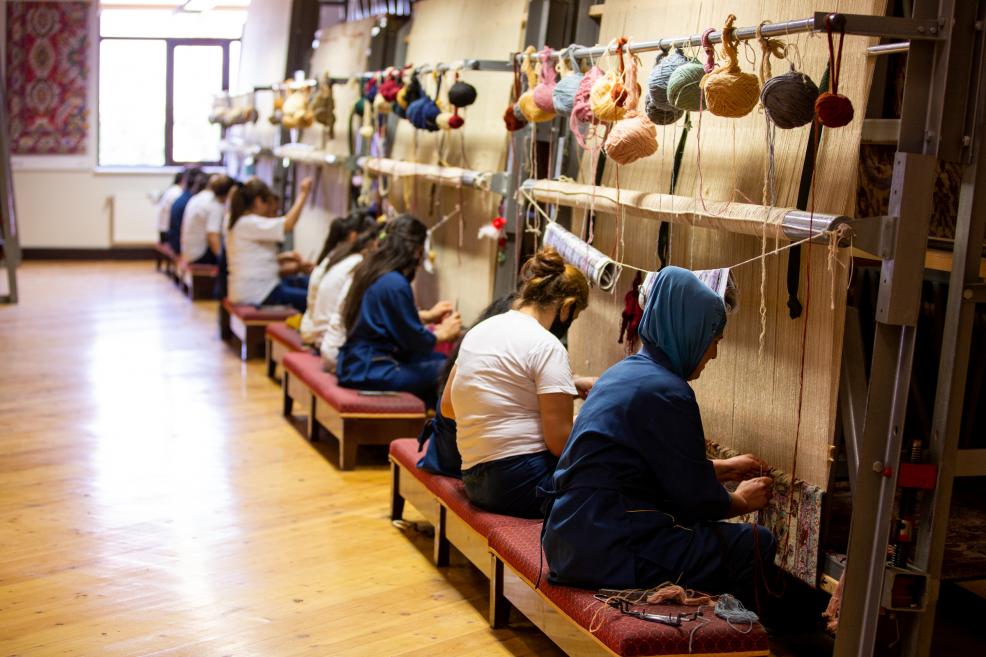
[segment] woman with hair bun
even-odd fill
[[[346,343],[339,349],[336,372],[340,386],[372,391],[407,391],[421,398],[430,409],[437,403],[436,385],[446,357],[435,352],[435,343],[456,341],[461,331],[461,319],[448,301],[442,301],[429,310],[417,310],[411,285],[423,255],[427,229],[421,221],[411,215],[401,215],[387,222],[383,229],[378,247],[364,258],[353,271],[351,285],[343,306],[342,319],[347,332]],[[424,327],[425,323],[435,323],[433,332]]]
[[[230,213],[227,239],[228,279],[228,298],[235,304],[270,305],[290,305],[304,313],[307,303],[307,276],[298,276],[282,279],[278,253],[286,233],[291,232],[299,219],[312,187],[312,178],[305,178],[300,183],[298,196],[290,210],[284,216],[275,217],[279,198],[259,178],[253,178],[233,188],[230,194]]]
[[[457,445],[462,457],[462,476],[467,496],[478,506],[496,513],[531,518],[543,517],[542,502],[536,490],[549,481],[572,428],[575,396],[586,396],[595,379],[574,378],[566,350],[561,342],[573,321],[588,306],[589,284],[583,273],[563,260],[557,250],[546,246],[525,263],[521,275],[522,282],[515,308],[479,323],[465,335],[440,403],[442,415],[457,424]]]

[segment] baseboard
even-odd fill
[[[27,260],[153,260],[155,256],[155,249],[150,246],[145,247],[93,248],[22,248],[22,259]]]

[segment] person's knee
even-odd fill
[[[763,526],[757,525],[752,526],[754,534],[754,546],[759,549],[759,554],[763,563],[773,563],[777,546],[775,537],[769,529]]]

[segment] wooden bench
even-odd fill
[[[434,562],[439,566],[447,565],[449,545],[455,547],[490,578],[489,623],[495,628],[508,624],[510,607],[514,607],[570,655],[612,657],[675,655],[727,655],[733,657],[764,657],[768,655],[767,635],[762,626],[734,628],[705,608],[701,621],[686,621],[679,627],[656,624],[628,617],[594,599],[592,591],[552,585],[547,581],[548,569],[540,545],[541,522],[505,517],[479,510],[466,499],[461,481],[425,472],[415,467],[419,456],[416,439],[401,439],[391,443],[390,456],[392,476],[391,517],[396,520],[402,517],[405,502],[410,502],[435,528]],[[695,609],[669,605],[656,607],[649,606],[648,611],[667,614],[691,612]]]
[[[283,413],[290,417],[297,402],[308,417],[307,437],[314,442],[322,429],[335,436],[339,443],[339,467],[344,471],[356,466],[357,449],[359,445],[387,445],[396,438],[419,433],[426,418],[426,410],[423,402],[413,395],[404,392],[381,395],[340,387],[335,376],[322,370],[321,357],[305,352],[285,353],[282,364]]]
[[[239,340],[241,346],[240,353],[243,360],[262,355],[265,349],[265,334],[267,325],[276,322],[281,322],[298,312],[294,308],[287,306],[256,306],[243,304],[239,305],[233,304],[225,298],[219,305],[219,330],[221,339],[228,341],[235,337]]]
[[[212,299],[214,294],[215,284],[218,273],[218,265],[188,263],[179,256],[175,266],[180,287],[191,300]]]
[[[265,333],[266,375],[273,380],[278,381],[277,369],[287,353],[298,352],[307,350],[301,339],[300,333],[283,322],[277,322],[266,325]]]
[[[170,245],[165,242],[161,242],[156,244],[154,248],[155,252],[155,271],[162,271],[162,264],[164,268],[164,273],[174,280],[177,280],[176,275],[176,264],[179,257],[174,252]]]

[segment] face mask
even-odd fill
[[[569,316],[567,320],[561,320],[561,309],[559,308],[549,330],[556,337],[563,343],[567,345],[567,334],[570,327],[574,320],[575,315],[574,310],[570,310]]]

